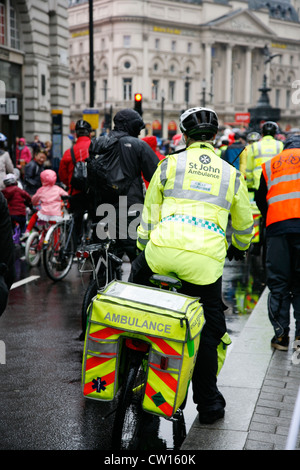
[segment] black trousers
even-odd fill
[[[227,332],[224,310],[227,308],[222,301],[222,276],[216,282],[208,285],[196,285],[182,280],[182,287],[179,292],[188,295],[198,297],[203,305],[205,320],[205,324],[201,333],[201,337],[199,349],[192,380],[193,394],[193,400],[197,405],[197,411],[202,412],[214,411],[226,406],[224,398],[217,387],[217,377],[218,361],[217,348],[220,343],[222,336]],[[141,252],[133,262],[129,278],[129,282],[145,285],[152,285],[148,280],[153,273],[147,263],[144,252]]]
[[[89,211],[88,212],[90,218],[94,223],[95,219],[95,204],[94,195],[91,193],[80,192],[72,196],[70,200],[70,210],[73,214],[74,220],[74,231],[77,239],[77,243],[81,243],[80,242],[83,232],[83,218],[85,211]]]
[[[293,306],[296,327],[295,336],[300,336],[300,233],[287,233],[276,236],[267,236],[267,243],[266,268],[267,280],[267,284],[270,291],[268,301],[268,314],[276,336],[280,336],[284,334],[288,334],[290,329],[290,308]]]

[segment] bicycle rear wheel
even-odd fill
[[[142,363],[144,356],[144,354],[137,351],[130,351],[132,357],[130,363],[129,370],[124,383],[120,391],[119,401],[115,416],[113,427],[113,446],[115,450],[132,450],[136,449],[136,443],[139,442],[143,414],[142,405],[142,399],[146,382],[146,375]]]
[[[47,233],[44,246],[43,257],[44,265],[46,273],[52,280],[56,281],[61,280],[67,276],[72,266],[74,255],[74,240],[72,234],[69,235],[71,228],[71,223],[63,221],[58,223],[51,228]]]
[[[88,308],[90,304],[92,299],[96,296],[98,290],[98,286],[97,282],[94,278],[89,284],[87,289],[85,292],[82,304],[82,326],[83,334],[85,334],[87,324]],[[101,279],[101,287],[105,285],[105,278],[104,275]]]
[[[41,257],[41,251],[38,247],[39,243],[39,232],[35,231],[31,232],[33,233],[30,233],[27,239],[25,247],[25,258],[29,266],[33,267],[37,266],[40,261]]]

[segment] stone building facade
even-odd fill
[[[244,115],[259,99],[264,73],[270,90],[270,104],[281,109],[280,126],[284,129],[299,126],[300,109],[297,97],[297,82],[300,78],[300,45],[299,0],[271,1],[253,0],[93,0],[94,94],[94,107],[100,114],[99,132],[104,124],[104,116],[112,109],[112,114],[124,107],[133,107],[134,94],[138,92],[143,94],[143,116],[149,131],[160,135],[162,125],[164,138],[178,131],[178,116],[184,108],[206,104],[216,109],[222,123],[244,119]],[[89,2],[85,0],[70,0],[69,8],[70,101],[71,118],[74,122],[89,105],[89,85],[92,81],[89,75]],[[266,50],[271,55],[266,64]]]
[[[16,136],[24,136],[28,142],[32,142],[35,134],[39,135],[42,141],[52,140],[52,122],[53,112],[58,110],[62,117],[64,140],[63,146],[70,146],[68,138],[70,117],[69,112],[69,95],[68,32],[68,0],[0,0],[0,131],[7,136],[10,146]]]

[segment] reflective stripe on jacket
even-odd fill
[[[261,175],[261,165],[265,162],[269,160],[273,157],[279,154],[283,149],[283,142],[277,140],[273,137],[268,135],[263,137],[259,142],[255,142],[247,147],[247,166],[246,171],[247,185],[249,188],[258,189]]]
[[[283,151],[278,155],[262,165],[262,170],[268,189],[267,196],[268,208],[266,222],[266,226],[281,221],[296,218],[300,218],[300,149],[296,148],[294,149],[287,149]]]
[[[253,233],[253,220],[246,185],[240,173],[233,167],[216,155],[212,145],[205,143],[195,142],[185,150],[177,154],[169,155],[159,165],[151,180],[146,196],[141,223],[138,229],[138,237],[137,244],[140,249],[144,249],[150,238],[154,245],[175,248],[189,252],[191,257],[196,252],[224,263],[227,249],[226,232],[229,212],[231,213],[233,230],[232,239],[233,245],[242,250],[248,249]]]

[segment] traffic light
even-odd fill
[[[134,96],[134,110],[136,111],[142,116],[143,113],[142,108],[142,94],[140,93],[136,93]]]

